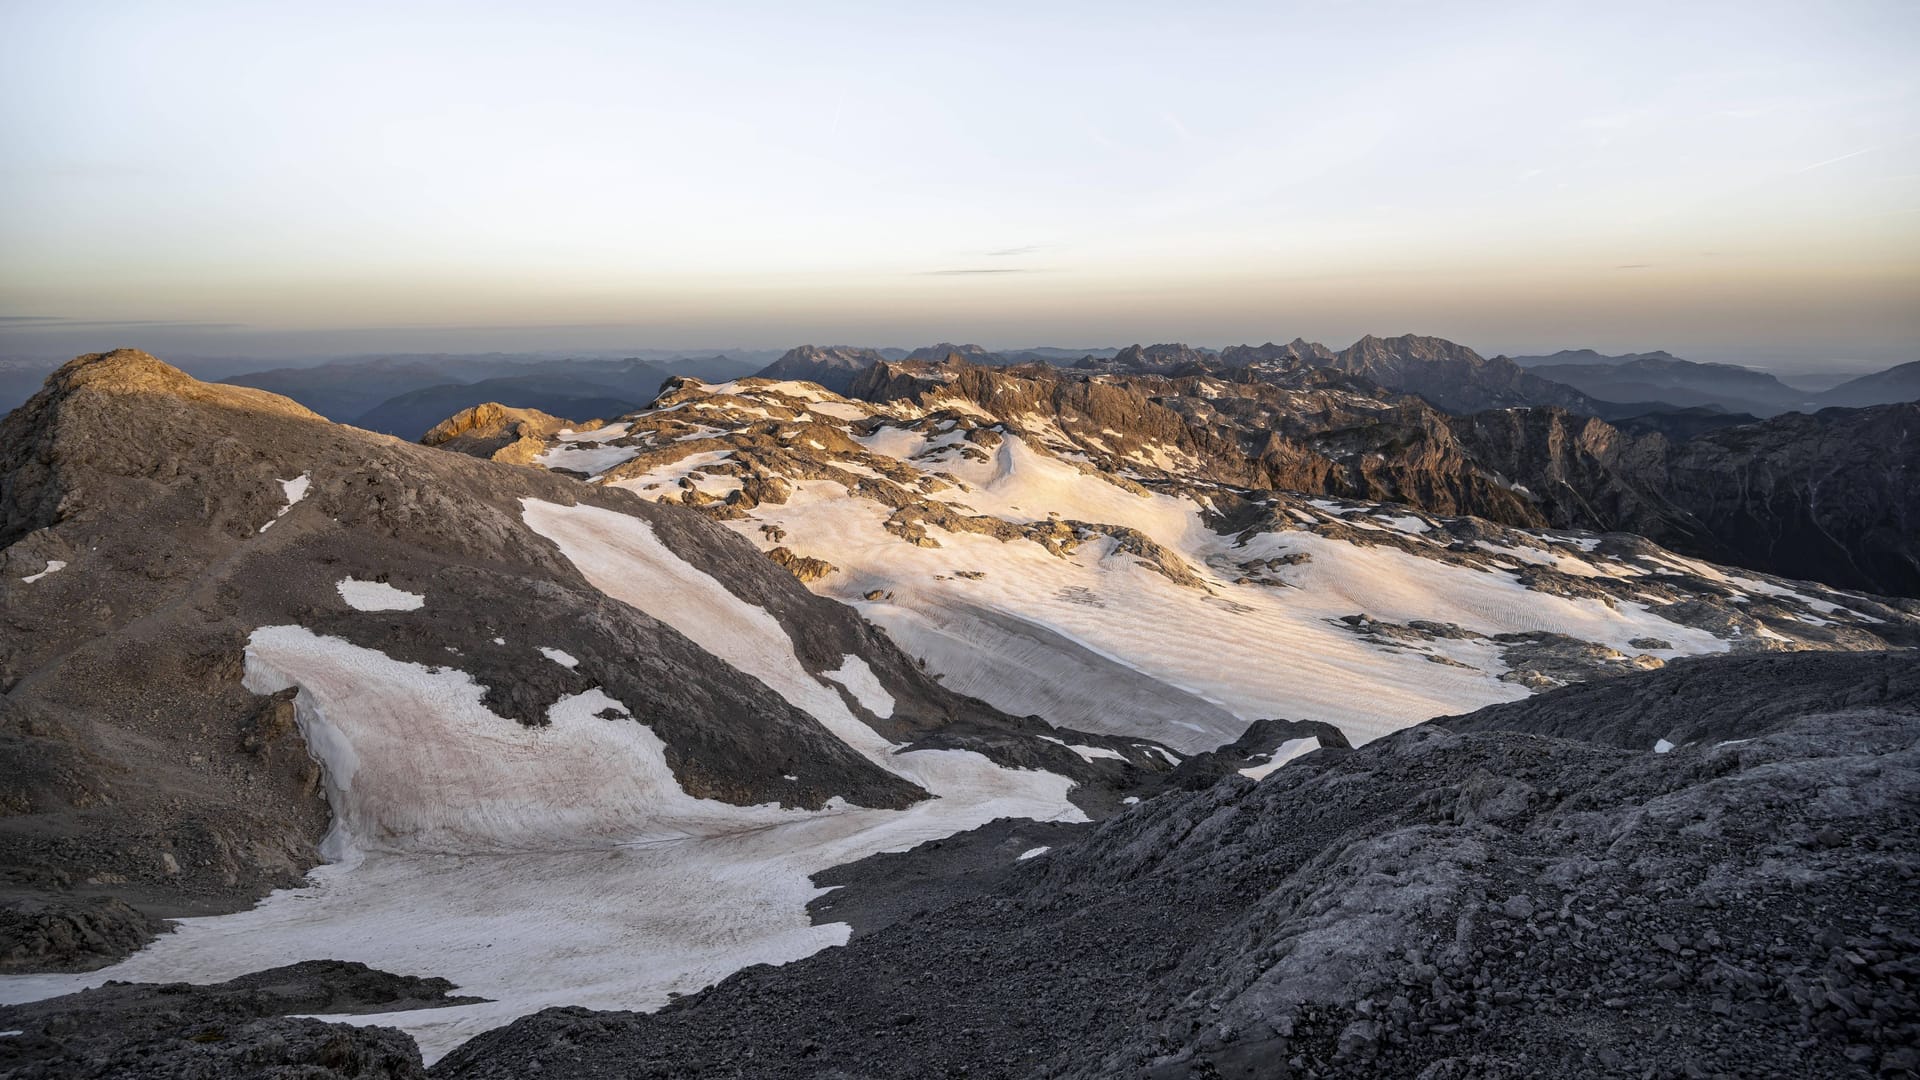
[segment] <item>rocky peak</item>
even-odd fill
[[[849,346],[825,346],[803,345],[790,350],[772,364],[758,372],[758,377],[811,381],[836,392],[845,393],[856,375],[874,365],[887,362],[885,357],[875,349]]]
[[[1470,348],[1439,337],[1409,334],[1386,338],[1368,334],[1338,354],[1336,359],[1349,365],[1371,364],[1386,361],[1453,361],[1476,365],[1488,363],[1486,359]]]
[[[1325,346],[1296,337],[1286,345],[1278,345],[1271,342],[1257,346],[1240,345],[1230,346],[1221,352],[1220,359],[1226,366],[1235,368],[1251,366],[1255,364],[1310,365],[1326,365],[1334,361],[1337,355]]]
[[[533,409],[513,408],[490,401],[459,412],[428,431],[420,440],[422,444],[513,464],[528,464],[545,449],[544,439],[570,427],[595,427],[598,421],[579,424]]]
[[[1215,360],[1213,352],[1181,343],[1161,343],[1147,346],[1136,344],[1124,347],[1109,360],[1103,361],[1089,357],[1074,366],[1082,368],[1137,373],[1165,373],[1185,368],[1204,367]]]
[[[914,349],[904,358],[908,360],[922,360],[940,362],[956,358],[975,363],[994,363],[999,359],[998,355],[977,344],[954,344],[947,341]]]
[[[80,356],[59,367],[47,380],[42,395],[47,402],[62,400],[81,393],[116,395],[165,395],[319,420],[319,415],[285,397],[246,387],[203,383],[142,350],[122,349]]]

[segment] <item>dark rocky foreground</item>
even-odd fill
[[[354,1077],[406,1079],[425,1076],[413,1039],[393,1028],[349,1026],[293,1017],[299,1013],[356,1014],[459,1005],[479,1000],[447,995],[452,986],[444,980],[394,976],[353,962],[310,961],[255,973],[217,985],[114,983],[65,997],[0,1009],[0,1028],[19,1032],[0,1040],[0,1074],[10,1078],[98,1077],[102,1078],[267,1077],[308,1080]]]
[[[1563,728],[1602,731],[1600,740],[1422,726],[1348,752],[1323,748],[1256,784],[1231,775],[1208,788],[1151,799],[1038,858],[1010,864],[1002,883],[790,966],[751,969],[653,1016],[554,1009],[474,1040],[434,1067],[433,1075],[468,1078],[546,1075],[620,1077],[1835,1076],[1910,1075],[1920,1063],[1920,908],[1914,903],[1920,860],[1920,703],[1910,654],[1863,659],[1820,656],[1699,661],[1527,702]],[[1623,701],[1607,694],[1636,683],[1647,700],[1709,685],[1750,707],[1716,701],[1713,735],[1662,754],[1607,745]],[[1865,677],[1885,687],[1872,702],[1847,704],[1843,695]]]
[[[854,921],[855,940],[789,966],[751,968],[653,1015],[554,1008],[473,1040],[426,1071],[434,1077],[1158,1077],[1913,1076],[1920,1070],[1920,666],[1911,653],[1702,658],[1420,726],[1351,750],[1327,745],[1255,783],[1229,768],[1304,730],[1274,723],[1169,780],[1165,791],[1090,827],[1011,822],[827,872],[816,918]],[[25,1033],[0,1042],[18,1075],[419,1076],[399,1034],[275,1017],[258,996],[281,972],[214,988],[120,987],[0,1012],[0,1027]],[[319,1005],[311,992],[277,1012],[351,1011],[350,994]]]

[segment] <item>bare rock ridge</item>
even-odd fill
[[[657,738],[676,783],[690,795],[735,804],[910,806],[927,792],[862,756],[810,714],[665,623],[604,593],[523,514],[528,505],[593,508],[652,536],[695,580],[766,613],[814,680],[859,660],[894,704],[885,717],[848,698],[854,716],[896,744],[926,740],[1082,780],[1081,797],[1111,804],[1113,787],[1149,782],[1167,766],[1133,745],[1096,764],[1074,753],[1040,720],[1018,720],[944,689],[849,608],[814,595],[743,540],[699,515],[544,472],[430,448],[330,423],[290,401],[253,389],[202,384],[144,353],[125,351],[77,358],[0,425],[0,752],[0,899],[9,905],[0,955],[37,967],[96,967],[152,933],[144,919],[242,908],[271,887],[298,885],[330,823],[327,780],[304,741],[293,692],[257,694],[242,684],[261,628],[282,627],[363,657],[471,679],[491,720],[509,731],[546,725],[555,703],[596,689],[617,705],[607,723],[641,723]],[[453,440],[519,439],[552,419],[480,409]],[[130,904],[113,930],[86,931],[99,902]]]

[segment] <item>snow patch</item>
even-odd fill
[[[1675,749],[1675,744],[1663,738],[1656,741],[1653,748],[1654,754],[1665,754]]]
[[[578,667],[579,660],[563,650],[545,646],[539,646],[538,651],[548,659],[561,666],[571,669]]]
[[[1051,850],[1051,846],[1047,845],[1033,848],[1023,852],[1017,856],[1016,861],[1024,861],[1044,855]]]
[[[837,670],[824,673],[826,677],[847,688],[859,703],[875,716],[882,719],[890,718],[893,714],[895,702],[864,659],[852,654],[844,654],[842,666]]]
[[[290,511],[292,507],[304,499],[308,492],[311,482],[310,473],[303,473],[293,479],[276,481],[281,485],[287,503],[277,511],[274,518],[261,526],[257,531],[263,533],[280,518]]]
[[[68,563],[63,560],[48,560],[44,569],[40,572],[22,577],[21,582],[30,584],[50,575],[58,572],[67,567]]]
[[[1104,758],[1123,761],[1127,760],[1123,754],[1108,748],[1068,744],[1063,739],[1047,736],[1037,736],[1042,740],[1063,746],[1089,762]]]
[[[416,610],[424,606],[425,599],[424,595],[405,591],[383,582],[361,580],[349,577],[340,580],[336,587],[343,600],[351,607],[361,611],[399,611]]]
[[[596,476],[638,456],[641,451],[635,447],[606,445],[599,440],[587,441],[583,437],[583,441],[562,441],[535,456],[532,462],[547,469],[560,468]]]
[[[1258,782],[1288,763],[1320,748],[1319,741],[1315,736],[1284,741],[1265,762],[1238,770],[1240,774]]]

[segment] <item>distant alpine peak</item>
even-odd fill
[[[759,372],[757,376],[776,380],[797,379],[814,382],[837,391],[844,391],[858,373],[877,363],[885,363],[885,357],[877,350],[863,347],[803,345],[790,350],[773,363]]]
[[[997,354],[977,344],[956,344],[949,342],[942,342],[917,348],[908,353],[905,359],[910,360],[944,361],[956,357],[972,362],[990,362],[997,359]]]
[[[1436,336],[1408,334],[1385,338],[1368,333],[1338,355],[1342,358],[1395,358],[1426,361],[1445,360],[1459,360],[1471,363],[1486,363],[1485,358],[1471,348]]]

